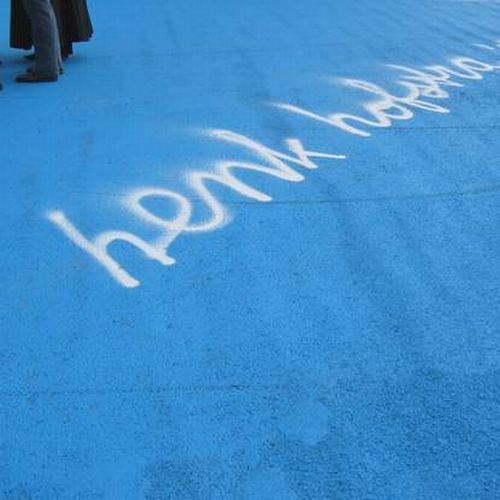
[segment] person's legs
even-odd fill
[[[34,70],[34,74],[44,78],[57,78],[61,64],[60,44],[56,18],[50,0],[22,0],[31,23],[33,39],[36,55]]]
[[[73,54],[73,44],[70,42],[68,42],[62,46],[61,49],[61,53],[63,61],[67,59],[68,59],[69,56]]]

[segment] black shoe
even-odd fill
[[[21,83],[36,83],[55,82],[59,79],[57,75],[53,76],[44,76],[39,74],[35,72],[27,72],[16,77],[16,82]]]
[[[33,67],[28,67],[26,71],[29,73],[35,73],[35,68]],[[64,73],[64,68],[60,67],[62,68],[59,68],[59,75],[63,75]]]

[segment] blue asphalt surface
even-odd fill
[[[289,102],[323,113],[338,111],[361,114],[367,94],[327,82],[331,76],[363,79],[393,89],[397,74],[383,64],[420,65],[443,64],[453,55],[500,60],[500,55],[471,45],[500,40],[500,1],[377,0],[163,1],[90,1],[96,33],[91,44],[78,46],[60,83],[29,87],[13,84],[12,77],[23,69],[22,52],[7,49],[8,1],[0,6],[4,91],[0,95],[1,150],[0,191],[1,236],[0,491],[1,499],[258,499],[500,499],[500,122],[500,70],[450,90],[449,115],[419,111],[411,121],[399,121],[365,139],[272,107],[271,102]],[[304,172],[305,182],[293,183],[255,173],[238,176],[274,198],[271,203],[258,203],[222,186],[211,186],[232,214],[231,223],[216,231],[180,236],[168,250],[178,263],[167,268],[119,242],[110,252],[142,285],[127,290],[45,218],[47,210],[61,210],[87,237],[112,229],[126,230],[150,241],[159,232],[124,209],[123,198],[132,188],[154,186],[186,193],[185,172],[209,169],[219,159],[254,160],[242,148],[208,139],[198,131],[209,128],[230,129],[283,152],[286,138],[299,138],[309,149],[348,155],[345,161],[319,160],[320,169]],[[170,202],[149,200],[151,211],[172,216]],[[209,214],[190,192],[200,222]]]

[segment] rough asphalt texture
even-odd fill
[[[455,54],[490,61],[495,54],[471,44],[488,44],[500,39],[500,2],[420,0],[261,0],[253,2],[162,0],[91,0],[96,35],[91,44],[79,46],[60,83],[28,87],[12,84],[13,75],[23,70],[22,53],[6,50],[8,2],[1,3],[3,54],[1,108],[0,230],[1,240],[0,485],[1,499],[272,499],[500,499],[500,125],[500,70],[449,89],[448,115],[419,111],[411,121],[399,121],[364,138],[271,107],[270,102],[290,102],[324,114],[337,111],[362,114],[368,94],[328,82],[331,77],[361,78],[397,92],[397,73],[384,64],[418,66],[444,64]],[[283,152],[285,138],[298,138],[311,149],[348,155],[346,162],[323,161],[298,184],[247,171],[238,177],[274,197],[272,203],[257,203],[221,186],[211,186],[233,215],[231,223],[217,231],[180,236],[168,250],[178,263],[166,268],[121,243],[112,254],[143,283],[139,288],[125,289],[43,216],[47,210],[61,210],[88,236],[111,229],[127,230],[151,241],[158,232],[123,209],[122,197],[131,189],[148,185],[187,192],[183,175],[222,159],[255,160],[239,148],[209,140],[198,131],[207,128],[230,129]],[[149,208],[167,217],[173,210],[168,201],[149,200]],[[194,203],[199,221],[208,214],[202,203]]]

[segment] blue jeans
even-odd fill
[[[61,59],[59,35],[56,18],[50,0],[22,0],[27,14],[30,20],[31,25],[33,42],[36,55],[34,67],[34,71],[41,76],[48,77],[58,76],[61,66]]]

